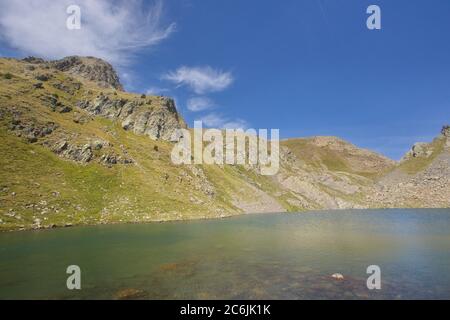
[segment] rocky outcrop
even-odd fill
[[[102,94],[93,101],[85,100],[79,102],[77,106],[92,114],[120,121],[123,129],[132,131],[137,134],[146,135],[153,139],[170,140],[177,129],[186,128],[184,121],[179,116],[175,106],[174,100],[166,97],[158,97],[133,99],[119,98],[115,96],[107,96]]]
[[[22,61],[32,64],[44,64],[47,62],[44,59],[32,56],[28,56],[30,57],[27,57],[23,59],[22,60]]]
[[[433,156],[437,152],[441,152],[442,147],[449,147],[450,131],[450,126],[444,125],[441,130],[441,134],[430,143],[421,142],[415,143],[409,151],[405,155],[400,162],[402,163],[406,162],[415,158],[429,158]]]
[[[447,138],[450,138],[450,125],[444,125],[441,131],[441,135]]]
[[[412,158],[425,157],[430,157],[433,151],[429,148],[429,144],[422,142],[417,142],[419,143],[415,143],[412,147],[405,155],[401,160],[401,162],[407,161],[408,160]]]
[[[93,157],[92,147],[88,144],[79,146],[70,144],[66,141],[61,141],[55,145],[53,149],[54,152],[64,158],[78,162],[84,163],[88,163]]]
[[[415,174],[404,174],[396,179],[392,179],[389,175],[376,184],[375,183],[374,191],[367,194],[367,199],[377,207],[401,208],[406,207],[441,208],[450,207],[450,172],[450,152],[444,152],[435,158],[427,168]],[[392,173],[393,176],[399,173],[397,172]]]
[[[418,207],[433,208],[450,207],[450,161],[449,126],[444,126],[441,131],[441,135],[436,138],[430,143],[416,143],[412,148],[402,159],[398,166],[393,170],[382,177],[375,183],[373,192],[368,192],[367,197],[369,202],[377,204],[380,207]]]
[[[91,141],[88,143],[82,144],[78,144],[62,139],[54,143],[46,142],[46,146],[47,144],[53,152],[63,158],[84,164],[94,161],[109,167],[120,164],[125,165],[134,163],[133,159],[132,159],[125,154],[121,155],[117,154],[111,147],[112,147],[110,143],[106,141],[98,140]]]
[[[77,77],[94,82],[99,86],[103,88],[111,88],[123,91],[123,87],[115,70],[108,62],[94,57],[88,57],[70,56],[72,57],[67,57],[60,60],[53,61],[49,63],[50,66],[58,70]]]
[[[112,65],[105,61],[94,57],[86,57],[74,56],[66,57],[62,59],[53,61],[47,61],[41,58],[33,57],[32,56],[22,59],[22,61],[32,65],[27,69],[32,71],[36,69],[35,65],[49,69],[53,68],[59,71],[63,72],[80,79],[81,80],[87,80],[96,83],[99,87],[120,90],[118,91],[123,91],[123,87],[117,74]],[[35,78],[40,81],[47,81],[52,76],[48,75],[39,75]]]
[[[45,105],[47,105],[53,112],[66,113],[70,112],[72,111],[72,107],[63,104],[59,99],[57,95],[45,95],[41,98]]]
[[[41,123],[34,119],[27,119],[20,117],[16,114],[12,119],[9,128],[12,131],[19,137],[25,138],[28,142],[33,143],[37,142],[39,138],[42,138],[49,135],[55,131],[59,126],[53,122]]]
[[[123,129],[131,131],[136,134],[145,135],[155,140],[172,140],[177,129],[186,128],[186,125],[177,112],[174,100],[166,97],[149,97],[142,95],[112,92],[107,93],[102,91],[95,97],[92,90],[86,90],[83,86],[85,80],[91,81],[101,88],[108,88],[123,91],[123,88],[115,71],[110,64],[98,58],[90,57],[71,56],[58,60],[48,62],[40,58],[30,57],[21,60],[34,67],[31,74],[35,80],[38,80],[39,89],[44,89],[43,83],[72,96],[76,94],[85,97],[73,106],[65,104],[56,94],[45,94],[45,90],[42,90],[41,101],[55,112],[66,113],[73,111],[76,106],[83,109],[93,116],[105,117],[120,122]],[[47,70],[52,68],[69,75],[62,81]],[[82,124],[88,120],[82,115],[77,114],[74,118],[74,122]]]

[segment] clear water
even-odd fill
[[[45,231],[34,231],[0,234],[0,299],[110,299],[123,298],[146,299],[388,299],[430,298],[450,299],[450,210],[415,210],[374,210],[280,214],[247,215],[223,220],[196,221],[153,224],[82,227]],[[79,265],[82,271],[82,291],[69,291],[66,287],[66,268],[70,265]],[[369,291],[366,286],[366,268],[370,265],[377,265],[381,268],[382,290]],[[346,278],[340,282],[330,277],[335,273],[341,273]]]

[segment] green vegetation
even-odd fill
[[[237,211],[235,207],[222,201],[220,195],[213,199],[200,188],[201,183],[188,168],[173,166],[170,159],[172,144],[162,141],[156,141],[123,130],[118,123],[108,119],[92,116],[77,108],[67,113],[54,112],[45,102],[48,96],[52,96],[65,105],[73,106],[82,99],[95,99],[100,93],[109,94],[114,91],[101,89],[84,82],[82,90],[76,90],[76,82],[67,78],[64,74],[55,72],[44,85],[44,90],[33,90],[34,73],[15,82],[1,81],[0,98],[0,139],[4,156],[0,160],[0,230],[23,228],[61,226],[68,224],[84,224],[165,220],[213,217]],[[108,153],[121,153],[125,149],[135,164],[106,166],[96,161],[83,164],[59,157],[46,146],[54,144],[61,139],[82,145],[96,139],[109,142]],[[19,111],[20,121],[42,124],[50,122],[58,123],[58,129],[52,134],[39,139],[37,143],[31,144],[10,129],[13,117]],[[4,61],[0,66],[23,75],[23,65],[12,60]],[[136,98],[131,93],[115,92],[119,97]],[[84,123],[74,122],[75,116],[82,116],[89,120]],[[56,89],[57,83],[63,83],[68,91]]]
[[[375,153],[363,149],[359,149],[345,141],[332,137],[317,137],[313,138],[305,138],[284,140],[281,144],[287,147],[300,159],[307,165],[315,170],[324,169],[336,172],[344,172],[353,174],[372,179],[386,172],[394,165],[394,162]],[[369,162],[370,166],[364,164]],[[329,147],[330,144],[334,147]]]
[[[280,172],[275,176],[261,176],[256,167],[237,165],[175,166],[170,159],[173,143],[153,139],[123,129],[114,116],[96,116],[77,106],[84,101],[94,102],[105,96],[116,101],[123,100],[136,102],[136,106],[145,105],[145,112],[164,111],[160,97],[133,94],[111,89],[100,88],[94,83],[39,65],[32,65],[11,59],[0,59],[0,140],[3,155],[0,159],[0,231],[86,224],[162,221],[224,217],[245,212],[250,204],[251,212],[267,209],[257,203],[264,202],[268,207],[293,212],[315,209],[360,206],[367,205],[366,192],[376,179],[396,167],[412,174],[426,168],[444,148],[445,139],[436,139],[430,146],[433,152],[429,158],[414,158],[397,166],[394,162],[379,155],[356,147],[342,140],[331,137],[320,137],[281,141],[282,158]],[[86,145],[93,151],[89,160],[84,161],[60,151],[60,145],[69,146],[79,153]],[[35,86],[40,82],[40,90]]]

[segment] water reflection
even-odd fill
[[[425,299],[450,299],[450,210],[369,210],[291,214],[250,215],[223,220],[199,221],[161,224],[106,226],[5,234],[0,234],[0,298],[89,299]],[[65,287],[66,276],[65,269],[69,264],[78,264],[82,270],[82,291],[69,292]],[[380,265],[382,272],[382,289],[370,291],[366,286],[366,267],[373,264]],[[338,281],[330,276],[337,272],[344,274],[344,280]]]

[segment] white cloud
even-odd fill
[[[222,125],[223,128],[232,129],[241,129],[246,130],[249,126],[249,125],[246,120],[240,119],[236,119],[234,120],[229,120]]]
[[[173,23],[165,27],[161,26],[163,9],[161,1],[157,0],[151,7],[145,6],[142,0],[118,0],[114,1],[104,0],[21,0],[19,1],[0,1],[0,39],[25,54],[35,55],[46,58],[59,58],[70,55],[95,56],[106,60],[116,65],[125,65],[130,62],[133,54],[144,48],[149,48],[166,38],[174,31],[175,27]],[[81,8],[81,30],[67,30],[66,21],[69,16],[66,12],[67,6],[75,4]]]
[[[204,125],[205,126],[210,128],[229,129],[246,129],[249,127],[248,123],[244,120],[240,119],[237,119],[231,120],[219,114],[215,113],[211,113],[198,119],[195,121],[202,121]]]
[[[207,110],[212,108],[215,107],[215,102],[210,99],[206,97],[192,97],[194,98],[190,98],[187,102],[187,109],[193,112],[197,112]]]
[[[202,67],[187,67],[183,66],[176,70],[176,71],[165,74],[162,78],[173,82],[179,85],[186,85],[192,89],[195,93],[200,94],[208,92],[213,92],[222,91],[231,85],[234,79],[231,72],[225,72],[214,69],[210,66]]]
[[[169,92],[169,89],[165,88],[163,88],[154,86],[147,89],[146,94],[151,95],[163,95],[165,93]]]

